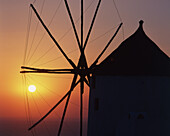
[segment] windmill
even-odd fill
[[[58,131],[58,135],[60,135],[64,121],[65,116],[70,98],[72,92],[77,85],[80,84],[80,132],[80,136],[82,136],[82,132],[83,114],[83,100],[84,86],[86,83],[89,87],[90,85],[90,75],[92,74],[96,67],[96,65],[106,50],[112,42],[115,37],[120,29],[122,25],[122,22],[119,26],[116,31],[112,36],[105,47],[101,52],[94,62],[89,66],[86,59],[85,50],[88,43],[89,38],[95,21],[99,8],[101,4],[101,0],[99,0],[89,29],[84,43],[83,40],[83,0],[81,0],[81,35],[79,39],[79,37],[76,29],[74,20],[73,20],[72,16],[67,0],[64,0],[65,5],[71,22],[80,52],[80,55],[77,66],[67,55],[53,36],[46,25],[41,18],[39,14],[33,4],[30,4],[30,6],[34,12],[40,22],[52,40],[65,58],[71,66],[73,68],[69,69],[45,69],[30,67],[25,66],[21,66],[22,71],[19,72],[22,73],[38,73],[57,74],[70,74],[74,75],[69,91],[46,113],[41,119],[30,127],[29,130],[33,129],[35,127],[47,117],[60,103],[66,99],[66,101],[61,121],[60,126]]]

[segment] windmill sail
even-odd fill
[[[83,130],[82,131],[83,117],[83,100],[84,86],[86,83],[89,87],[90,76],[93,72],[94,71],[99,60],[112,42],[115,37],[119,31],[122,25],[122,22],[119,26],[103,50],[99,55],[95,61],[89,66],[88,66],[86,57],[85,52],[88,42],[90,36],[97,16],[101,4],[101,0],[98,0],[97,6],[91,23],[84,43],[83,42],[83,33],[84,35],[83,26],[83,0],[81,0],[81,37],[79,37],[76,28],[67,0],[64,0],[65,5],[71,22],[80,52],[79,60],[77,65],[72,61],[61,47],[48,28],[40,16],[33,4],[30,4],[30,6],[34,12],[39,21],[49,36],[55,44],[64,57],[67,61],[72,67],[72,69],[51,69],[37,68],[25,66],[22,66],[21,69],[24,69],[19,73],[37,73],[58,74],[70,74],[74,75],[69,91],[45,114],[41,119],[32,125],[29,129],[30,130],[31,130],[44,120],[57,106],[65,100],[67,100],[66,101],[61,121],[60,126],[58,131],[58,135],[60,135],[62,130],[62,128],[67,110],[68,105],[71,95],[72,92],[77,85],[80,84],[80,136],[82,136]]]

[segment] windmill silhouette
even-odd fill
[[[33,5],[34,4],[30,4],[30,6],[36,15],[42,25],[50,37],[63,55],[68,62],[72,67],[72,69],[45,69],[29,67],[25,66],[21,66],[22,71],[19,72],[22,73],[38,73],[57,74],[70,74],[74,75],[69,91],[46,113],[42,118],[28,129],[29,130],[33,129],[36,126],[46,118],[62,101],[66,99],[65,107],[63,113],[60,125],[58,132],[58,136],[62,133],[61,132],[64,120],[68,105],[71,95],[72,92],[77,85],[80,84],[80,132],[80,136],[82,136],[83,113],[83,100],[84,86],[86,83],[89,87],[90,85],[90,76],[94,71],[99,60],[103,54],[109,46],[117,34],[120,29],[122,25],[122,22],[119,26],[116,31],[110,39],[105,47],[101,52],[94,62],[89,66],[88,66],[85,54],[85,50],[91,33],[97,14],[101,3],[101,0],[99,0],[88,32],[84,44],[83,41],[83,0],[81,0],[81,33],[80,40],[75,26],[75,25],[67,0],[64,0],[67,11],[70,18],[70,19],[74,32],[77,42],[80,51],[80,55],[79,60],[77,65],[71,60],[63,50],[59,44],[55,39],[41,18],[39,14]]]

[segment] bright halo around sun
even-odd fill
[[[28,88],[29,92],[35,92],[36,90],[36,86],[34,85],[30,85]]]

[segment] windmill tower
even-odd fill
[[[29,128],[29,130],[33,129],[35,127],[47,117],[62,101],[66,100],[66,101],[61,121],[60,126],[58,132],[58,136],[61,134],[62,127],[64,122],[64,120],[68,105],[71,95],[72,92],[77,85],[80,84],[80,94],[81,92],[80,99],[80,136],[82,136],[82,132],[83,112],[83,100],[84,84],[86,84],[90,87],[90,76],[93,72],[96,67],[96,65],[103,54],[112,42],[115,37],[120,29],[122,25],[122,22],[119,26],[116,31],[110,39],[105,47],[101,52],[94,62],[90,65],[89,66],[86,59],[85,50],[95,21],[101,2],[101,0],[99,0],[93,17],[91,24],[84,43],[83,42],[83,0],[81,0],[81,35],[79,39],[79,37],[76,29],[74,20],[73,20],[72,16],[67,0],[64,0],[66,8],[67,9],[74,32],[77,41],[78,47],[80,51],[80,55],[79,59],[78,64],[76,64],[70,59],[56,40],[53,36],[48,28],[41,18],[39,14],[33,4],[30,4],[30,6],[34,12],[40,22],[50,37],[57,47],[68,62],[72,68],[70,69],[44,69],[31,67],[25,66],[21,66],[22,71],[19,72],[22,73],[37,73],[56,74],[70,74],[74,75],[70,88],[66,94],[46,113],[42,118]]]
[[[96,68],[93,74],[93,78],[91,82],[89,106],[88,136],[92,136],[96,135],[101,136],[105,135],[110,136],[152,136],[150,135],[159,136],[169,136],[170,134],[169,128],[170,124],[170,105],[169,107],[170,99],[170,60],[168,56],[146,35],[143,29],[143,21],[140,21],[139,26],[136,32],[120,44],[120,46],[114,51],[100,64]]]

